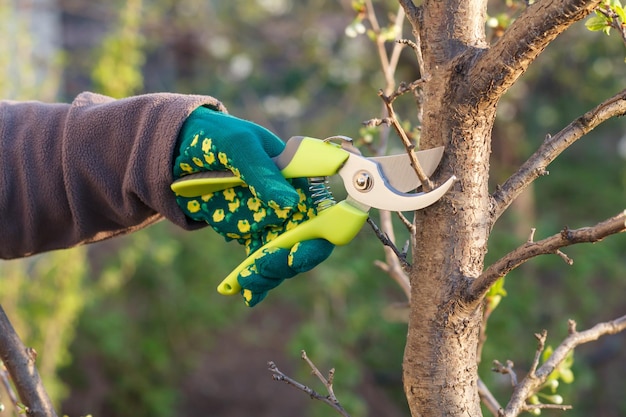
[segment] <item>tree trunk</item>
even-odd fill
[[[416,214],[416,242],[411,273],[411,308],[403,368],[405,390],[413,416],[462,415],[481,416],[477,385],[477,351],[481,322],[483,289],[468,291],[468,286],[483,270],[488,238],[492,224],[518,194],[510,191],[504,202],[491,198],[488,192],[490,141],[498,100],[554,38],[574,23],[592,12],[601,0],[543,0],[532,4],[519,15],[497,42],[488,46],[484,32],[487,0],[424,0],[419,8],[410,0],[400,0],[422,47],[424,88],[423,94],[421,147],[428,148],[444,145],[447,151],[433,180],[437,184],[454,174],[459,178],[453,189],[436,204]]]
[[[466,73],[466,63],[485,46],[484,26],[486,11],[486,0],[458,0],[454,1],[425,1],[422,10],[412,22],[423,46],[424,70],[428,80],[424,88],[423,117],[421,148],[445,145],[446,152],[439,171],[433,179],[438,184],[455,174],[458,180],[452,190],[435,205],[418,212],[416,219],[417,246],[414,250],[411,274],[411,310],[403,368],[405,389],[412,416],[462,415],[479,416],[481,411],[477,388],[477,350],[482,311],[480,304],[464,305],[462,301],[462,289],[468,280],[479,275],[482,271],[490,225],[489,209],[488,176],[491,131],[495,117],[495,103],[486,103],[473,97]]]

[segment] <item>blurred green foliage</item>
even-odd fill
[[[408,415],[401,385],[401,364],[407,325],[386,319],[389,304],[404,301],[401,289],[371,263],[384,256],[381,245],[367,228],[349,246],[337,248],[331,259],[308,274],[286,282],[255,310],[247,309],[238,299],[218,296],[213,287],[242,257],[244,251],[207,230],[187,234],[164,222],[133,235],[66,252],[57,252],[23,261],[0,262],[0,300],[30,345],[52,360],[51,370],[63,365],[62,380],[70,392],[61,390],[61,382],[48,382],[57,399],[69,393],[62,410],[72,416],[88,414],[114,416],[181,416],[207,412],[190,409],[188,379],[215,366],[213,352],[233,330],[252,346],[276,333],[288,332],[289,344],[275,347],[270,359],[296,363],[303,348],[322,371],[336,367],[335,392],[353,417],[372,415],[375,399],[361,394],[368,383],[390,398],[384,415]],[[222,100],[232,113],[265,125],[284,137],[300,134],[322,137],[338,134],[359,137],[361,121],[380,116],[381,104],[375,93],[385,85],[374,48],[350,2],[259,0],[254,2],[190,0],[152,0],[100,3],[64,0],[58,3],[66,35],[57,56],[65,59],[64,83],[57,82],[59,99],[71,100],[76,93],[91,89],[118,97],[140,92],[163,91],[210,94]],[[522,373],[530,364],[537,344],[532,334],[546,328],[553,346],[567,333],[567,318],[577,319],[581,329],[623,313],[626,242],[620,237],[612,237],[599,244],[568,248],[564,251],[576,262],[570,268],[557,256],[535,259],[507,277],[505,287],[492,295],[500,300],[489,324],[480,373],[502,402],[509,396],[509,381],[489,371],[492,359],[512,359]],[[493,186],[507,178],[548,133],[553,133],[624,86],[623,45],[619,39],[588,32],[582,22],[557,40],[501,102],[494,132]],[[557,232],[564,226],[580,227],[598,222],[622,209],[626,192],[626,167],[618,151],[626,132],[622,120],[608,123],[577,143],[549,167],[551,175],[539,179],[524,206],[512,207],[493,232],[488,261],[493,261],[525,241],[531,227],[537,227],[536,240]],[[566,403],[575,403],[569,416],[598,415],[611,417],[626,414],[621,375],[612,363],[624,364],[623,337],[616,336],[578,350],[572,368],[576,381],[557,390]],[[7,41],[0,55],[0,69],[19,67],[0,76],[3,97],[50,99],[39,95],[48,90],[26,79],[35,63],[10,58],[25,57],[29,40],[12,25],[0,25]],[[282,398],[274,398],[269,411],[245,396],[230,405],[229,415],[280,415]],[[503,16],[518,13],[523,2],[491,3],[493,37],[508,20]],[[407,47],[400,59],[396,81],[411,81],[417,77],[414,54]],[[415,119],[415,103],[410,98],[397,101],[396,110],[403,119]],[[279,315],[294,321],[293,328],[277,330],[272,306],[279,306]],[[330,411],[321,403],[305,402],[306,415],[328,415]],[[220,396],[221,381],[195,388],[207,397]],[[236,368],[243,392],[255,393],[245,369]],[[395,11],[395,2],[375,2],[381,19]],[[295,373],[301,381],[309,381],[309,370],[301,363]],[[240,347],[232,344],[232,355],[239,355]],[[0,7],[5,17],[14,9]]]
[[[118,27],[110,33],[103,39],[102,44],[98,51],[99,55],[92,72],[92,79],[96,90],[111,97],[120,98],[132,95],[140,91],[143,85],[143,79],[141,68],[145,60],[143,48],[145,41],[141,29],[141,22],[142,0],[129,0],[117,3],[120,11]]]
[[[83,285],[86,274],[87,262],[84,248],[63,251],[22,261],[0,262],[0,301],[18,334],[28,346],[34,347],[37,352],[38,369],[51,399],[57,402],[68,394],[68,388],[57,376],[57,369],[67,365],[72,361],[67,348],[74,338],[76,324],[88,296]]]

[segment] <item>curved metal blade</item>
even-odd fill
[[[421,209],[433,204],[443,196],[451,187],[456,179],[454,175],[438,188],[426,193],[407,193],[399,191],[390,185],[376,162],[351,154],[343,167],[339,170],[339,174],[342,178],[348,195],[362,206],[371,207],[392,211],[411,211]],[[359,184],[358,178],[368,177],[367,185]]]
[[[378,163],[380,169],[390,185],[397,190],[403,192],[414,190],[420,186],[421,182],[417,176],[413,168],[408,154],[395,155],[367,158]],[[434,172],[441,161],[444,151],[444,147],[431,148],[433,149],[417,151],[416,155],[422,169],[427,176],[431,176]]]

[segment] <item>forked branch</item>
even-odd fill
[[[576,331],[576,323],[570,320],[569,325],[569,334],[540,367],[539,360],[544,349],[547,335],[546,330],[536,336],[538,340],[538,346],[533,363],[526,377],[514,386],[513,394],[505,409],[501,410],[499,415],[503,417],[513,417],[518,415],[522,412],[537,408],[553,408],[566,409],[570,406],[554,404],[527,404],[528,398],[537,392],[546,382],[550,376],[557,368],[577,346],[596,340],[605,335],[615,334],[626,330],[626,315],[608,322],[600,323],[587,330],[580,332]]]
[[[466,298],[468,302],[474,302],[483,298],[487,291],[497,280],[533,257],[546,254],[556,254],[562,256],[559,250],[564,247],[579,243],[590,243],[599,241],[608,236],[626,231],[626,210],[594,226],[572,230],[565,228],[559,233],[545,239],[535,242],[531,239],[494,263],[469,285]]]
[[[301,353],[301,357],[308,365],[311,369],[313,374],[323,383],[328,393],[327,395],[322,395],[306,385],[299,382],[280,371],[274,362],[268,362],[268,369],[273,375],[273,379],[277,381],[282,381],[304,392],[314,399],[324,402],[344,417],[351,417],[341,405],[335,395],[333,387],[334,369],[329,370],[328,377],[325,377],[308,357],[304,349]]]

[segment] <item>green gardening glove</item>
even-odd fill
[[[196,221],[205,221],[216,231],[228,240],[236,240],[246,248],[246,257],[277,236],[316,215],[316,210],[310,195],[306,179],[285,180],[271,159],[284,150],[284,144],[278,137],[259,125],[201,106],[193,112],[184,123],[179,136],[179,153],[175,159],[173,170],[175,180],[191,173],[215,170],[230,170],[244,181],[245,185],[193,198],[176,196],[178,204],[187,216]],[[246,304],[252,307],[264,299],[268,291],[279,285],[283,280],[309,270],[326,259],[335,246],[322,238],[298,243],[290,249],[269,249],[250,266],[240,273],[238,279]]]

